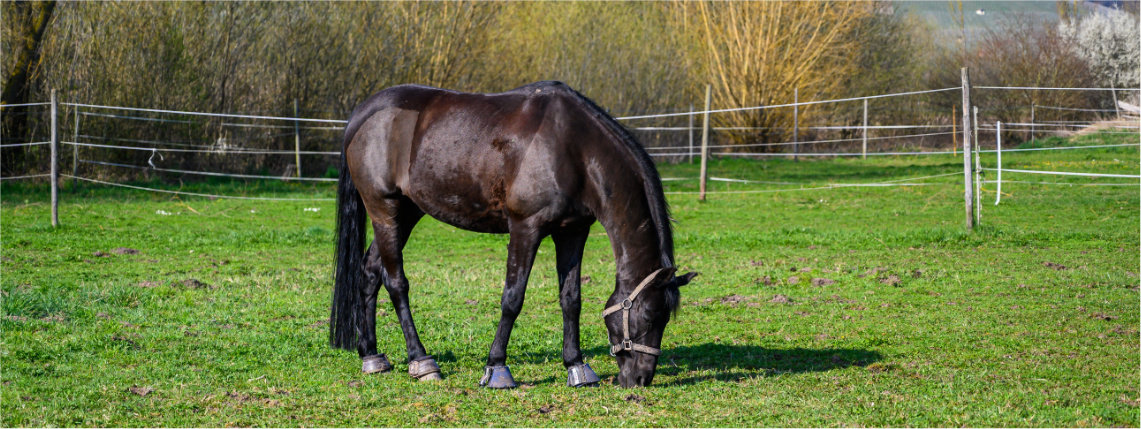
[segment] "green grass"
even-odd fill
[[[679,265],[702,274],[683,290],[683,308],[667,329],[658,374],[650,388],[567,389],[561,361],[561,325],[552,244],[544,242],[531,279],[528,298],[509,347],[509,363],[522,389],[487,391],[476,386],[494,333],[505,264],[506,236],[467,233],[427,218],[418,226],[405,253],[413,308],[422,339],[442,367],[447,380],[436,384],[416,383],[407,376],[403,341],[387,298],[381,301],[379,345],[397,364],[393,373],[362,376],[356,354],[328,349],[325,321],[330,298],[334,203],[218,200],[88,186],[62,191],[59,228],[51,228],[44,186],[3,183],[1,205],[0,424],[7,426],[1138,426],[1138,332],[1139,188],[1083,185],[1124,180],[1006,174],[1004,180],[1072,182],[1068,185],[1003,184],[1002,204],[993,206],[994,185],[985,186],[982,226],[972,233],[964,230],[963,190],[958,175],[922,180],[927,186],[711,194],[704,204],[691,194],[671,194]],[[961,156],[808,160],[713,160],[713,176],[807,184],[864,183],[961,172]],[[588,361],[605,380],[616,375],[599,312],[613,287],[614,263],[605,234],[596,224],[584,261],[583,345]],[[1138,174],[1137,148],[1007,153],[1003,165],[1012,168]],[[331,186],[253,185],[213,181],[181,188],[193,192],[282,197],[332,197]],[[713,191],[788,189],[796,186],[710,183]],[[694,177],[696,165],[663,165],[662,177]],[[667,182],[669,192],[693,192],[696,181]],[[1069,144],[1112,142],[1119,137],[1099,134]],[[138,249],[138,255],[114,255],[117,246]],[[769,302],[778,294],[792,299],[790,304]],[[814,287],[813,277],[835,282]],[[154,389],[143,397],[130,389]]]

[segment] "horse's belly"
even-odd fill
[[[473,197],[470,195],[448,194],[429,198],[413,198],[414,202],[428,215],[447,224],[470,231],[488,233],[509,233],[507,216],[502,208],[502,204]]]
[[[403,192],[427,214],[438,220],[465,230],[488,233],[508,233],[508,219],[505,208],[502,176],[488,172],[481,174],[470,168],[448,169],[446,174],[437,174],[438,169],[413,170],[407,187]]]

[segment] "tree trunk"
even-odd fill
[[[16,62],[5,78],[0,99],[1,104],[19,104],[28,103],[32,84],[37,77],[35,73],[39,65],[40,47],[53,12],[56,5],[56,1],[32,2],[19,1],[9,5],[5,13],[11,14],[11,18],[20,21],[18,36],[23,39],[23,43],[16,44]],[[28,141],[27,114],[10,114],[17,111],[10,109],[3,117],[3,128],[0,132],[4,140]],[[28,166],[23,166],[27,147],[13,147],[2,151],[3,159],[0,159],[0,169],[6,176],[26,171]]]

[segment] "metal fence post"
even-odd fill
[[[296,164],[297,168],[296,175],[299,179],[301,176],[301,167],[300,146],[299,123],[296,119],[298,116],[298,101],[295,97],[294,101],[295,135],[295,146]]]
[[[705,201],[707,178],[707,165],[708,151],[709,129],[709,113],[711,102],[711,84],[707,84],[705,102],[704,116],[703,121],[703,128],[701,152],[701,161],[699,183],[699,201]]]
[[[972,130],[974,145],[974,162],[975,172],[974,176],[975,182],[975,219],[976,225],[981,225],[981,190],[982,186],[981,175],[981,163],[980,159],[981,145],[978,136],[978,106],[972,106],[972,111],[973,115],[972,122]]]
[[[996,153],[997,157],[996,166],[997,173],[996,182],[996,198],[995,205],[998,205],[1001,198],[1002,170],[1002,164],[1001,155],[1002,151],[1001,142],[1001,121],[996,123]]]
[[[58,110],[57,93],[55,89],[51,89],[50,112],[51,118],[50,141],[51,171],[50,175],[51,185],[51,224],[54,228],[59,225],[58,214],[58,194],[59,172],[58,125]]]
[[[971,103],[969,74],[969,70],[966,66],[961,69],[962,80],[963,124],[963,158],[966,225],[968,230],[973,230],[974,226],[974,210],[973,206],[974,202],[973,190],[973,166],[971,162],[971,117],[970,113]]]
[[[1035,106],[1033,103],[1031,106],[1031,124],[1032,140],[1036,140],[1036,130],[1035,123],[1036,125],[1035,114]]]
[[[867,134],[868,126],[868,99],[865,98],[863,101],[863,135],[862,154],[862,158],[866,160],[867,146],[867,142],[868,138]]]

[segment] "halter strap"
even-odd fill
[[[630,338],[629,329],[629,313],[633,305],[633,301],[644,289],[658,273],[666,268],[662,268],[655,271],[648,276],[632,291],[628,297],[619,303],[611,306],[605,309],[602,314],[604,318],[618,311],[622,311],[623,340],[618,344],[612,344],[610,348],[610,354],[614,356],[617,352],[624,351],[634,351],[659,356],[661,353],[660,349],[633,343]]]

